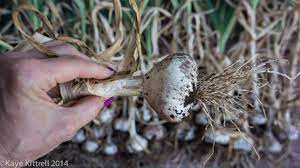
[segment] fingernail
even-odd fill
[[[116,70],[110,66],[108,65],[107,64],[106,68],[113,72],[116,72]]]
[[[107,107],[114,101],[114,97],[111,97],[109,98],[103,101],[105,102],[103,103],[105,107]]]

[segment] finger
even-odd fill
[[[45,43],[45,46],[49,48],[50,50],[51,51],[56,54],[56,55],[60,57],[63,56],[70,55],[79,57],[84,59],[88,59],[89,60],[90,58],[84,54],[80,52],[72,45],[68,43],[62,41],[54,40],[56,41],[52,41]]]
[[[40,85],[42,89],[47,91],[54,87],[59,83],[64,83],[72,80],[78,78],[87,78],[104,79],[109,77],[113,75],[114,71],[106,67],[97,64],[92,61],[72,56],[68,56],[70,57],[62,57],[42,60],[40,65],[42,69],[40,74],[41,78],[45,78],[48,80],[38,80],[44,82],[48,82],[46,83],[41,83],[41,85]]]
[[[77,129],[75,130],[79,129],[88,123],[96,117],[97,117],[100,111],[103,107],[104,98],[93,96],[87,96],[89,97],[85,97],[76,102],[77,103],[71,107],[66,108],[69,110],[64,114],[68,116],[67,117],[71,118],[70,121],[77,121],[75,122],[74,123],[74,127]]]
[[[56,54],[56,56],[61,57],[66,56],[70,56],[70,55],[79,57],[85,59],[90,59],[89,57],[78,51],[75,47],[70,44],[63,41],[55,40],[54,40],[44,43],[44,46],[48,48],[52,53]],[[34,48],[32,49],[27,51],[28,53],[28,57],[35,58],[49,58],[43,53]]]

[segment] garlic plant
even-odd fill
[[[128,152],[133,153],[135,153],[147,150],[148,142],[144,137],[138,134],[137,135],[136,128],[136,119],[135,121],[136,113],[137,110],[133,103],[133,99],[131,98],[129,102],[129,110],[130,126],[129,131],[130,137],[126,144]]]
[[[101,138],[105,137],[106,133],[105,132],[105,128],[102,126],[93,126],[92,129],[92,133],[93,137],[97,139],[101,139]]]
[[[268,141],[265,141],[265,145],[266,151],[270,152],[271,153],[279,153],[281,152],[283,147],[279,142],[274,136],[272,132],[267,132],[266,137],[267,137],[266,140]]]
[[[267,118],[262,114],[257,114],[255,115],[250,118],[250,122],[255,125],[263,125],[267,123]]]
[[[86,141],[85,142],[82,147],[86,152],[93,153],[97,151],[99,147],[99,145],[96,141],[88,140]]]
[[[97,118],[99,119],[100,123],[104,124],[108,124],[112,122],[113,119],[115,114],[115,110],[112,108],[104,108],[99,114]]]
[[[60,86],[60,91],[62,98],[66,101],[78,98],[79,97],[89,95],[97,95],[102,97],[121,96],[132,96],[143,95],[152,108],[171,122],[180,122],[184,117],[188,116],[194,101],[194,95],[197,89],[197,65],[192,56],[180,53],[175,53],[167,56],[166,58],[154,65],[150,72],[143,76],[127,76],[117,75],[108,80],[100,81],[83,81],[76,83],[67,83]]]
[[[159,140],[163,139],[166,135],[166,130],[164,126],[160,124],[156,124],[158,125],[147,125],[143,130],[143,136],[149,140]]]
[[[184,122],[179,123],[176,127],[176,138],[183,141],[190,141],[194,139],[195,139],[196,135],[195,133],[196,129],[196,127],[195,126],[190,124],[191,123]]]
[[[204,141],[210,143],[215,143],[223,145],[228,145],[230,141],[231,137],[231,133],[224,130],[219,130],[207,129],[204,136]]]
[[[104,143],[102,151],[105,155],[114,155],[118,152],[118,148],[117,146],[112,140],[113,129],[110,127],[108,131],[108,132],[105,143]]]
[[[299,137],[299,129],[296,127],[292,125],[290,126],[289,126],[287,131],[288,137],[288,139],[292,141],[293,140],[297,140]]]
[[[103,153],[106,155],[114,155],[118,152],[118,148],[116,144],[112,142],[106,142],[103,147]]]
[[[72,137],[72,142],[81,144],[82,143],[86,140],[86,137],[83,129],[81,129],[78,131],[77,132],[73,138]]]
[[[117,118],[114,122],[114,126],[113,124],[114,129],[120,131],[124,132],[128,132],[129,128],[129,122],[127,118],[121,117],[122,118]]]
[[[116,130],[124,132],[128,132],[129,130],[129,122],[127,117],[126,119],[127,114],[128,102],[127,98],[124,97],[122,103],[123,103],[122,114],[119,118],[115,119],[113,124],[113,128]]]
[[[196,124],[203,125],[204,126],[208,125],[209,121],[209,119],[207,115],[203,112],[199,112],[201,113],[197,113],[195,117],[195,120]]]
[[[234,138],[233,145],[233,149],[240,150],[248,152],[252,151],[253,146],[252,148],[253,144],[254,146],[254,142],[251,138],[247,137],[242,136],[238,137],[235,140]]]
[[[147,121],[146,122],[151,120],[152,117],[151,112],[146,101],[144,99],[143,104],[143,105],[141,109],[141,113],[142,115],[141,114],[143,121]]]

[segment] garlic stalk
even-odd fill
[[[127,142],[127,150],[131,153],[141,152],[142,151],[147,150],[148,142],[145,138],[137,134],[136,129],[136,119],[135,121],[136,111],[137,110],[134,106],[133,103],[133,99],[131,98],[129,102],[129,112],[130,126],[129,131],[130,137],[128,141]]]
[[[108,134],[106,140],[106,141],[103,147],[103,153],[106,155],[114,155],[118,152],[118,148],[116,144],[114,143],[113,143],[112,139],[112,135],[113,131],[111,127],[110,127],[107,134]]]
[[[93,137],[97,139],[101,139],[102,138],[106,136],[104,135],[106,135],[104,126],[94,126],[92,129],[92,133]]]
[[[126,118],[127,114],[127,107],[128,101],[126,97],[125,98],[124,96],[123,101],[122,115],[121,117],[114,120],[113,127],[114,129],[120,131],[124,132],[128,132],[129,128],[129,122],[127,116]]]
[[[146,101],[144,99],[143,101],[143,105],[141,109],[142,116],[142,120],[147,122],[151,120],[152,117],[151,112]]]

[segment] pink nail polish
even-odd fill
[[[114,97],[111,97],[107,99],[104,101],[104,106],[107,107],[114,101]]]

